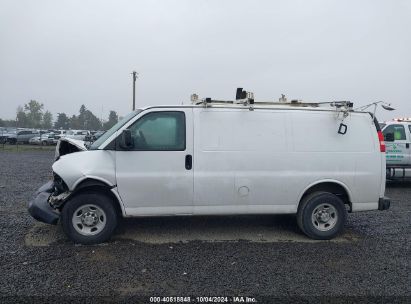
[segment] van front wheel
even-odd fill
[[[344,227],[347,215],[344,203],[338,196],[328,192],[316,192],[306,196],[300,204],[297,215],[297,223],[301,230],[310,238],[324,240],[331,239],[340,233],[341,233]]]
[[[95,244],[107,241],[111,236],[117,224],[117,216],[113,201],[108,197],[99,193],[90,192],[92,193],[80,193],[65,203],[61,213],[63,230],[75,243],[88,244]]]

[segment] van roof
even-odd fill
[[[330,103],[326,104],[305,103],[297,104],[268,103],[257,103],[245,105],[241,104],[219,103],[216,102],[211,104],[199,104],[191,105],[193,104],[170,105],[157,105],[140,107],[139,110],[144,110],[156,108],[211,108],[244,109],[270,109],[293,110],[322,111],[337,111],[348,112],[365,113],[369,113],[364,111],[354,111],[351,107],[347,108],[339,105],[330,106]]]

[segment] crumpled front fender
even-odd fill
[[[108,186],[112,186],[116,185],[115,172],[115,151],[99,150],[91,150],[78,153],[74,153],[63,156],[53,164],[53,171],[60,176],[60,177],[66,184],[69,191],[74,191],[76,186],[82,181],[88,178],[99,180],[105,182]]]

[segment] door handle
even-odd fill
[[[408,143],[406,143],[406,148],[408,149],[410,144]]]
[[[191,170],[192,168],[192,155],[189,155],[189,154],[185,156],[185,167],[187,170]]]

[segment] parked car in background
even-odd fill
[[[65,130],[53,130],[50,132],[54,133],[55,136],[66,136],[64,135],[68,132]]]
[[[30,145],[31,144],[40,145],[46,146],[44,145],[51,145],[55,144],[54,137],[54,133],[45,133],[38,136],[34,137],[29,140]]]
[[[35,130],[29,130],[25,129],[27,130],[17,130],[17,132],[15,133],[10,133],[10,134],[7,139],[7,142],[11,144],[22,143],[26,143],[28,144],[30,139],[33,137],[38,136],[40,135],[39,131]]]
[[[10,143],[9,140],[9,138],[15,138],[16,136],[17,130],[10,130],[9,132],[4,135],[4,140],[6,143]]]
[[[68,130],[66,133],[65,137],[80,140],[85,140],[86,136],[91,134],[90,131],[84,130]]]
[[[54,136],[53,144],[57,144],[58,140],[61,138],[66,136],[67,131],[65,130],[53,130]]]
[[[86,136],[84,140],[89,142],[93,142],[95,141],[105,133],[105,131],[95,131],[93,132],[92,130],[91,134]]]
[[[1,128],[0,131],[0,144],[3,144],[7,142],[7,138],[11,135],[15,134],[16,132],[16,130],[15,129],[5,128]]]

